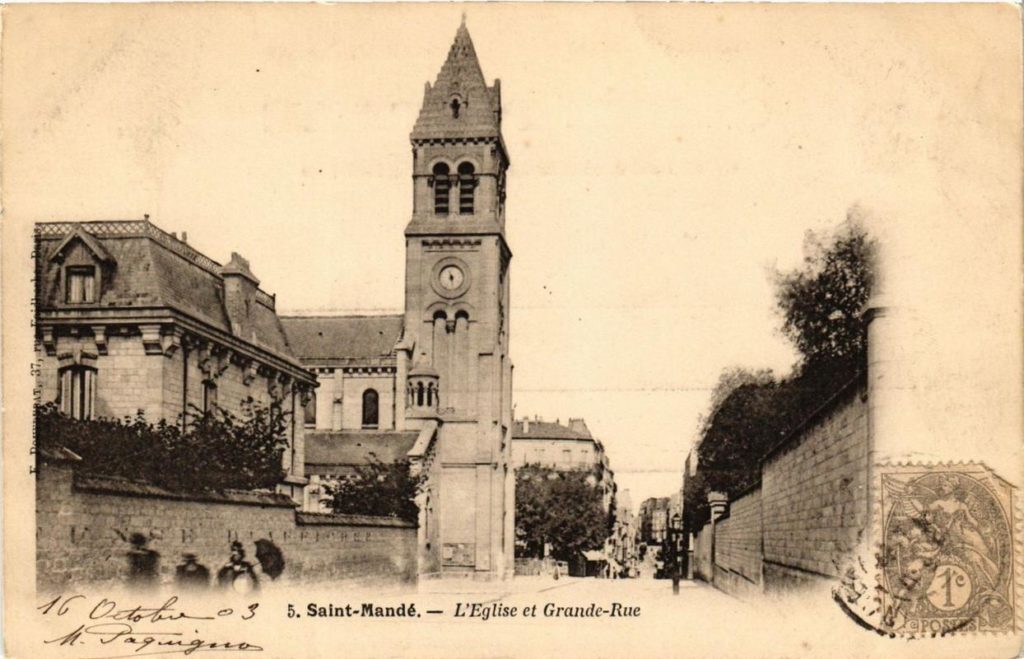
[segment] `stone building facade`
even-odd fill
[[[642,502],[639,512],[641,542],[650,545],[661,546],[668,536],[670,513],[670,497],[662,497],[658,498],[648,498]]]
[[[639,530],[638,517],[634,511],[630,491],[626,489],[618,492],[616,496],[616,510],[615,521],[612,532],[605,545],[605,552],[612,570],[612,576],[621,577],[637,577],[639,565],[639,551],[638,544]]]
[[[38,381],[43,402],[56,401],[65,413],[76,418],[123,417],[142,413],[151,423],[161,419],[181,424],[215,405],[237,415],[246,399],[289,413],[288,448],[283,457],[286,476],[279,488],[299,502],[304,502],[304,431],[301,413],[317,382],[293,355],[275,309],[275,297],[261,289],[246,260],[236,254],[223,266],[146,220],[132,221],[37,223],[36,228],[36,318]]]
[[[547,422],[535,417],[534,419],[525,418],[514,423],[512,438],[512,461],[515,468],[529,464],[543,466],[565,471],[576,469],[592,470],[597,480],[595,484],[601,488],[605,509],[610,511],[616,492],[614,473],[610,466],[609,459],[602,442],[593,436],[583,418],[570,418],[567,426],[554,422]]]
[[[305,417],[311,434],[306,469],[320,481],[342,475],[370,459],[371,452],[380,460],[408,459],[429,477],[420,502],[420,572],[426,575],[464,575],[491,578],[512,574],[514,563],[514,477],[511,465],[512,365],[509,355],[509,266],[512,255],[505,237],[505,187],[509,158],[501,132],[500,84],[486,85],[467,27],[462,24],[434,84],[427,84],[420,113],[411,134],[413,215],[405,231],[406,265],[404,314],[397,316],[284,318],[284,327],[302,363],[316,372],[321,387]]]

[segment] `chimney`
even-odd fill
[[[237,253],[233,252],[229,263],[220,269],[224,284],[224,302],[233,334],[244,337],[246,328],[251,328],[252,324],[250,320],[253,309],[256,303],[256,292],[258,288],[259,281],[252,272],[248,261]]]
[[[583,418],[569,418],[569,428],[574,432],[578,434],[590,437],[590,433],[588,427],[587,427]]]
[[[183,231],[181,235],[181,241],[185,243],[187,243],[188,236],[187,232]]]

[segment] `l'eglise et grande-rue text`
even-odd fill
[[[521,607],[511,606],[497,602],[489,603],[457,603],[454,612],[454,617],[477,618],[485,621],[491,618],[507,618],[516,617],[535,618],[539,617],[550,618],[631,618],[640,616],[640,607],[613,603],[608,607],[600,606],[594,603],[584,606],[561,606],[553,603],[525,605]]]

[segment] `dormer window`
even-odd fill
[[[95,303],[96,299],[96,275],[94,266],[76,266],[66,268],[66,303],[73,304]]]

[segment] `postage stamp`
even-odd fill
[[[896,634],[944,634],[960,632],[1014,632],[1017,628],[1015,580],[1017,552],[1012,487],[981,464],[886,466],[880,472],[879,507],[881,526],[879,560],[882,628]]]

